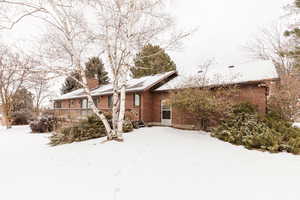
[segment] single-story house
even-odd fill
[[[142,121],[146,124],[151,125],[160,125],[191,129],[195,128],[194,124],[190,119],[190,115],[171,108],[168,102],[169,95],[172,90],[182,89],[183,75],[178,75],[177,71],[171,71],[166,73],[134,79],[128,80],[127,84],[126,105],[126,114],[131,120]],[[240,101],[246,101],[256,105],[260,113],[266,113],[268,98],[279,79],[276,69],[271,61],[260,61],[256,62],[232,66],[225,66],[209,68],[205,72],[199,71],[197,75],[201,76],[203,72],[207,78],[206,86],[212,86],[217,87],[218,85],[231,84],[238,85],[240,89],[238,95]],[[54,100],[54,108],[56,115],[63,116],[67,118],[77,118],[89,115],[91,111],[83,89],[80,89],[64,95]],[[89,86],[91,89],[94,101],[98,108],[105,112],[109,112],[112,107],[112,84],[98,86],[96,80],[89,80]]]

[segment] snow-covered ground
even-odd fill
[[[294,123],[293,126],[299,128],[300,128],[300,123]]]
[[[140,129],[125,136],[125,143],[114,142],[102,143],[103,139],[98,139],[85,142],[55,147],[47,147],[48,135],[36,134],[29,134],[29,127],[23,126],[7,130],[0,128],[0,200],[11,200],[113,200],[117,199],[136,200],[224,200],[295,200],[299,198],[300,157],[284,153],[278,154],[273,154],[247,150],[218,140],[203,133],[184,131],[161,127]]]

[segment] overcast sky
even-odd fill
[[[228,65],[243,63],[250,61],[241,47],[252,37],[256,34],[261,27],[267,26],[279,20],[284,14],[283,6],[292,1],[286,0],[200,0],[171,0],[175,2],[172,6],[173,10],[172,12],[177,18],[179,27],[184,28],[199,27],[198,31],[188,40],[184,44],[184,48],[179,52],[171,52],[172,57],[176,62],[180,71],[186,73],[191,72],[195,72],[196,67],[207,59],[211,58],[215,58],[218,63]]]
[[[178,66],[178,70],[182,73],[189,73],[197,71],[197,67],[206,60],[214,57],[219,65],[230,65],[242,63],[249,61],[249,59],[245,54],[241,47],[255,35],[261,27],[267,26],[279,20],[284,13],[283,6],[292,1],[290,0],[226,0],[170,0],[172,5],[170,10],[177,20],[179,29],[189,30],[198,26],[198,31],[185,41],[182,50],[169,53]],[[30,20],[25,20],[14,29],[14,34],[10,33],[4,35],[4,39],[9,41],[32,38],[33,40],[38,33],[37,29],[38,25],[30,26]]]

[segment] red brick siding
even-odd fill
[[[143,121],[147,123],[148,122],[152,122],[153,120],[153,113],[154,115],[155,111],[153,111],[153,95],[150,91],[146,91],[142,93],[141,98],[141,117]]]
[[[133,94],[127,94],[126,97],[126,117],[130,118],[132,120],[140,120],[140,107],[134,107],[133,96]],[[70,100],[63,100],[61,101],[62,107],[60,108],[65,109],[69,109],[67,108],[76,109],[80,109],[81,107],[81,99],[74,99]],[[105,96],[98,97],[100,100],[98,104],[98,108],[103,110],[105,112],[109,112],[111,111],[108,105],[108,97],[109,95]],[[67,113],[68,115],[68,111],[63,111],[60,113]],[[80,112],[75,112],[79,115]],[[69,106],[70,104],[70,108]]]
[[[267,88],[265,87],[246,86],[245,86],[240,89],[240,92],[238,101],[243,102],[241,101],[246,101],[257,106],[259,113],[264,114],[266,113],[267,109]]]
[[[253,86],[241,86],[240,91],[238,99],[235,99],[239,102],[248,102],[253,104],[257,106],[260,113],[264,114],[266,113],[267,105],[267,95],[266,97],[267,88],[263,87]],[[168,99],[169,95],[167,92],[156,92],[153,94],[152,113],[152,122],[161,122],[161,100]],[[195,122],[190,114],[185,113],[174,108],[172,110],[172,124],[177,125],[191,125],[195,124]]]

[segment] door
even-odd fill
[[[161,121],[162,125],[171,126],[172,124],[172,113],[171,106],[168,100],[162,100],[161,103]]]

